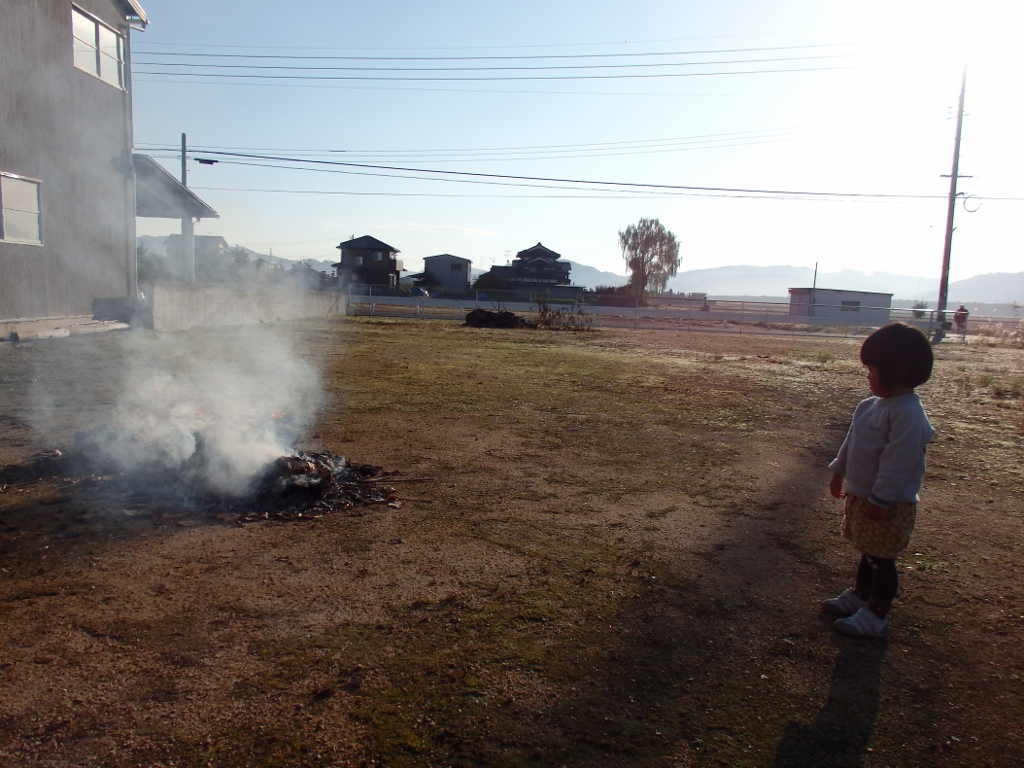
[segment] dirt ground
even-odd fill
[[[1024,351],[956,341],[938,345],[935,376],[919,391],[936,430],[912,546],[899,561],[901,584],[888,641],[837,637],[817,603],[848,586],[858,556],[839,537],[840,503],[827,495],[827,470],[855,404],[869,393],[857,357],[859,339],[661,331],[599,330],[575,333],[467,329],[447,321],[348,320],[162,335],[144,332],[0,346],[0,761],[7,766],[1010,766],[1024,765],[1021,452],[1024,435]],[[341,510],[306,521],[237,523],[231,513],[154,501],[141,489],[128,494],[104,477],[66,477],[50,470],[54,449],[67,450],[75,432],[105,423],[147,366],[211,367],[226,359],[243,360],[254,382],[283,375],[279,362],[259,362],[269,334],[320,374],[323,397],[300,445],[395,471],[391,502]]]

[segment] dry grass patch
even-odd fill
[[[33,451],[57,447],[61,438],[101,421],[124,383],[109,373],[147,349],[146,335],[38,344],[24,350],[0,346],[0,720],[7,740],[0,745],[4,765],[101,764],[483,766],[1013,765],[1024,759],[1017,733],[1021,666],[1020,398],[994,396],[990,386],[1024,377],[1022,352],[1007,348],[941,345],[934,379],[920,391],[938,430],[916,538],[902,563],[902,587],[888,644],[838,639],[817,615],[817,601],[845,587],[856,558],[838,537],[839,506],[827,497],[825,470],[857,401],[866,395],[857,340],[613,329],[578,334],[468,329],[446,321],[361,319],[274,327],[321,373],[326,397],[303,445],[382,465],[409,482],[395,485],[401,504],[305,523],[185,527],[141,510],[117,525],[91,516],[80,495],[24,473]],[[174,336],[196,355],[238,354],[247,331],[198,332]],[[39,420],[33,387],[42,387],[57,446],[28,428]]]

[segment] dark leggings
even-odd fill
[[[883,617],[887,614],[897,591],[898,583],[898,578],[895,560],[866,555],[862,555],[857,571],[855,590],[856,594],[869,602],[869,607],[876,615]]]

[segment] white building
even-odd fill
[[[470,285],[471,260],[449,254],[441,254],[424,258],[424,276],[443,290],[462,291],[468,290]]]
[[[817,288],[789,288],[790,299],[789,316],[825,319],[833,322],[840,321],[855,325],[884,325],[890,322],[890,314],[892,293],[883,293]]]

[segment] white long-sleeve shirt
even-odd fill
[[[926,447],[935,432],[927,418],[917,394],[909,393],[885,398],[871,397],[860,402],[854,412],[848,433],[829,469],[845,477],[846,491],[886,509],[894,502],[916,502],[925,470]]]

